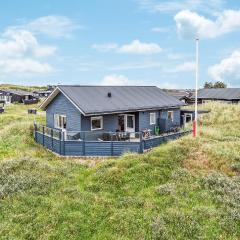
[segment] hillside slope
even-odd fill
[[[34,90],[46,90],[47,88],[47,86],[41,86],[43,87],[35,86],[25,86],[10,84],[0,84],[0,89],[12,89],[19,90],[28,91],[30,92]]]
[[[65,159],[56,156],[34,143],[32,138],[31,125],[34,117],[26,115],[27,107],[20,105],[13,105],[7,108],[5,113],[0,116],[0,239],[240,239],[240,139],[240,105],[209,104],[205,107],[213,111],[201,119],[200,137],[196,140],[189,136],[161,146],[145,154],[127,154],[117,159],[109,159],[90,167],[80,165],[78,159]],[[41,112],[37,121],[43,121],[44,116]]]

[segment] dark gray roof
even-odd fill
[[[194,114],[195,113],[195,109],[183,109],[182,108],[181,113],[190,113]],[[209,110],[198,109],[197,112],[200,114],[208,113],[211,111]]]
[[[53,91],[51,90],[34,90],[33,93],[42,94],[49,94]]]
[[[58,89],[63,93],[86,115],[90,115],[107,113],[118,112],[124,112],[144,110],[167,108],[178,107],[185,105],[181,101],[169,95],[157,87],[153,86],[68,86],[58,86]],[[49,103],[45,104],[43,102],[43,108],[46,108]],[[111,97],[108,97],[108,93],[111,93]],[[51,98],[52,94],[46,101]]]
[[[166,92],[170,95],[175,97],[180,100],[186,98],[190,98],[192,95],[193,90],[189,89],[164,89],[162,90]]]
[[[198,98],[201,99],[213,99],[218,100],[216,99],[223,100],[240,100],[240,88],[219,88],[217,89],[200,89],[198,92]]]
[[[9,89],[5,90],[7,89],[3,89],[2,92],[4,92],[17,95],[23,96],[28,95],[32,95],[32,93],[30,92],[25,91],[21,90]]]

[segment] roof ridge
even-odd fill
[[[158,87],[154,85],[56,85],[59,87],[63,87],[61,86],[66,87],[64,86],[69,87]]]

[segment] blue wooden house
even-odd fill
[[[115,142],[119,145],[121,143],[137,143],[137,152],[142,151],[144,147],[141,145],[143,140],[156,139],[165,133],[175,132],[180,126],[181,121],[180,108],[184,103],[166,93],[157,87],[153,86],[73,86],[63,85],[55,88],[51,95],[42,103],[41,108],[46,111],[46,128],[43,134],[60,139],[66,146],[66,141],[78,142],[84,143],[85,148],[87,143],[94,143],[102,146],[104,142],[111,142],[111,148]],[[88,154],[85,151],[83,155],[98,155],[98,153]],[[61,132],[61,138],[56,134],[56,130]],[[112,152],[108,155],[119,155]],[[75,152],[73,155],[82,155]],[[38,133],[43,130],[38,129]],[[126,150],[132,150],[126,147]],[[122,149],[121,153],[125,150]]]

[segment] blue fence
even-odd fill
[[[188,131],[173,133],[165,134],[160,136],[156,136],[145,139],[141,138],[140,141],[97,141],[75,140],[65,140],[60,131],[43,127],[40,132],[36,127],[34,133],[35,141],[50,150],[60,155],[67,156],[119,156],[126,152],[133,152],[142,153],[146,150],[158,146],[163,143],[172,140],[176,139],[180,137],[188,134],[193,131]]]

